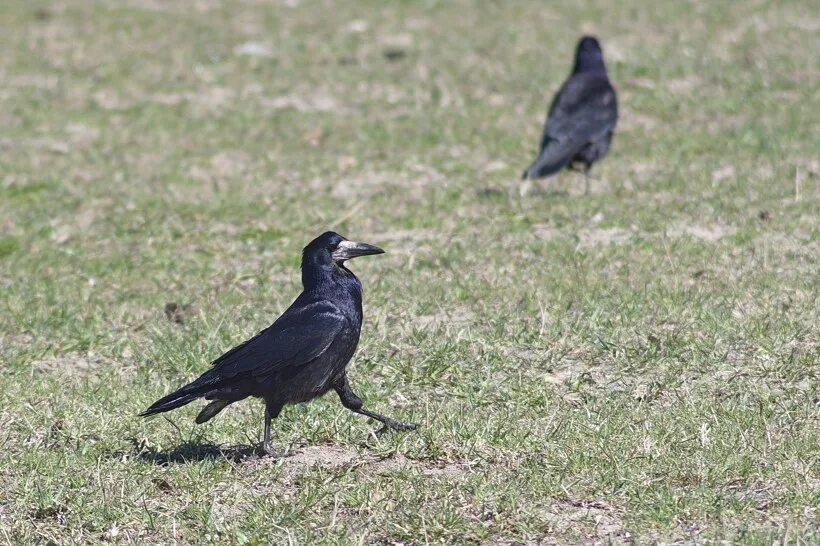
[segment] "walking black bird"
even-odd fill
[[[270,434],[271,420],[277,416],[285,405],[309,401],[333,389],[339,396],[344,407],[379,421],[393,430],[413,430],[416,424],[401,423],[365,409],[361,400],[351,389],[346,373],[346,366],[357,348],[363,319],[362,306],[362,288],[359,280],[345,265],[345,261],[356,257],[384,253],[382,249],[369,244],[352,242],[333,232],[326,232],[312,241],[304,248],[301,266],[303,291],[292,304],[272,325],[215,360],[211,368],[194,381],[157,401],[140,415],[146,416],[175,409],[201,397],[211,401],[197,414],[196,423],[205,423],[230,404],[251,396],[262,398],[265,404],[263,450],[271,455]]]
[[[593,163],[603,158],[609,149],[618,117],[616,93],[608,78],[601,48],[597,39],[586,35],[578,42],[573,70],[553,100],[548,113],[540,143],[539,156],[523,174],[522,179],[533,179],[551,175],[566,167],[583,171],[585,176],[585,193],[589,193],[589,171]]]

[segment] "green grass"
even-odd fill
[[[820,543],[820,438],[818,313],[820,68],[817,9],[809,0],[719,3],[637,2],[383,2],[24,2],[0,2],[0,541],[11,544],[93,542],[280,544],[729,542],[749,544]],[[334,396],[287,409],[275,424],[275,445],[290,456],[260,459],[252,452],[262,435],[262,405],[239,403],[206,426],[193,426],[197,405],[148,421],[135,416],[155,399],[204,370],[214,357],[268,325],[300,291],[298,263],[303,245],[328,228],[386,248],[387,254],[351,263],[365,288],[365,328],[349,376],[370,409],[422,424],[418,432],[376,436],[376,425],[343,409]],[[547,103],[569,70],[575,40],[589,30],[599,35],[620,97],[621,121],[609,157],[595,170],[591,196],[582,196],[583,179],[565,172],[520,199],[517,178],[533,156]],[[164,307],[191,304],[179,321],[167,320]],[[265,55],[241,54],[249,42]]]

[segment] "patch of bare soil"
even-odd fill
[[[394,230],[378,233],[373,236],[374,240],[395,242],[398,241],[409,241],[415,243],[422,240],[436,239],[437,240],[441,238],[441,233],[435,230],[429,229],[402,229],[398,230]]]
[[[19,333],[0,333],[0,344],[2,344],[6,347],[23,347],[28,345],[35,339],[28,332],[21,332]],[[0,287],[5,286],[1,278],[0,280]]]
[[[629,169],[630,179],[639,182],[647,182],[656,178],[662,170],[662,166],[658,162],[652,161],[636,161],[631,163]]]
[[[211,167],[209,175],[215,177],[222,179],[228,179],[239,176],[248,171],[252,163],[251,157],[245,152],[238,150],[224,150],[214,155],[210,160]]]
[[[532,379],[552,388],[567,402],[573,403],[581,401],[580,391],[587,388],[610,389],[634,389],[633,381],[615,372],[612,366],[600,359],[593,360],[584,350],[568,350],[556,358],[553,353],[554,349],[538,349],[510,346],[508,347],[496,347],[506,358],[527,363],[523,368],[532,373]]]
[[[412,323],[407,324],[412,327],[431,328],[454,326],[463,326],[471,323],[474,317],[473,313],[471,313],[469,309],[453,307],[448,309],[441,309],[438,313],[426,315],[421,315],[414,317]]]
[[[56,75],[50,74],[16,74],[6,79],[6,85],[13,88],[20,87],[29,87],[40,90],[53,91],[57,89],[59,84],[59,79]]]
[[[52,230],[50,236],[50,240],[57,244],[63,244],[72,239],[86,237],[89,231],[96,218],[96,209],[103,209],[110,204],[106,201],[93,201],[84,205],[72,215],[67,223],[64,223],[63,219],[56,218],[49,223]]]
[[[655,232],[641,232],[633,227],[629,229],[617,227],[603,228],[597,228],[593,217],[587,227],[575,232],[578,239],[578,248],[582,249],[605,245],[621,245],[626,244],[636,235],[647,238],[662,236],[663,234]],[[668,227],[665,231],[665,236],[673,238],[689,237],[708,242],[715,242],[725,237],[733,235],[738,230],[734,227],[718,223],[708,225],[690,224],[679,222]],[[546,224],[537,224],[533,226],[533,233],[539,238],[545,240],[556,240],[571,237],[572,234]],[[671,199],[675,196],[667,195],[662,197]]]
[[[714,170],[711,174],[713,182],[721,182],[735,177],[736,171],[735,167],[731,165],[727,165]]]
[[[175,106],[181,104],[186,104],[190,106],[195,117],[201,117],[220,112],[236,103],[239,97],[236,91],[228,88],[217,86],[209,86],[196,90],[177,93],[158,93],[148,96],[144,96],[141,100],[165,106]]]
[[[253,57],[273,57],[273,49],[269,43],[252,41],[250,42],[246,42],[233,48],[236,55],[241,55]]]
[[[313,467],[321,467],[327,469],[338,469],[352,466],[359,457],[356,451],[339,446],[318,446],[304,447],[292,455],[282,458],[282,467],[283,475],[287,478],[300,473],[302,470]]]
[[[135,368],[131,365],[116,361],[90,352],[86,354],[72,353],[54,356],[35,361],[31,365],[34,372],[54,375],[74,380],[85,380],[105,377],[109,379],[112,373],[116,376],[122,378],[131,378],[135,373]]]
[[[705,84],[702,79],[696,76],[690,76],[688,77],[668,80],[664,82],[664,86],[674,94],[683,95],[689,95],[697,88],[701,87]]]
[[[733,235],[737,230],[733,227],[720,224],[703,225],[678,223],[667,229],[667,235],[671,237],[676,238],[687,236],[704,241],[713,242],[717,241],[727,236]]]
[[[331,195],[336,198],[357,199],[367,199],[382,192],[401,191],[407,199],[420,199],[424,197],[427,187],[442,183],[444,177],[438,172],[433,169],[426,169],[422,172],[417,171],[409,172],[416,166],[406,165],[406,172],[380,172],[366,171],[334,179],[332,186]],[[308,182],[308,188],[323,191],[327,191],[327,180],[315,179]],[[399,208],[405,204],[398,204]]]
[[[445,236],[436,230],[426,229],[406,229],[402,230],[393,230],[385,232],[375,233],[369,237],[391,253],[408,254],[415,254],[432,250],[432,246],[422,243],[427,242],[443,242]]]
[[[566,234],[559,229],[545,224],[534,224],[533,227],[534,234],[539,238],[545,240],[553,240],[566,237]]]
[[[328,445],[314,445],[300,448],[292,454],[280,458],[270,457],[258,459],[258,464],[265,465],[282,463],[282,480],[291,481],[305,470],[316,467],[333,470],[353,470],[362,472],[383,474],[405,470],[418,471],[430,477],[449,477],[459,475],[470,471],[473,465],[469,462],[447,463],[439,463],[432,461],[421,461],[409,459],[400,453],[396,453],[389,457],[383,458],[359,454],[356,450],[340,446]]]
[[[153,12],[166,13],[178,13],[184,10],[193,9],[194,11],[202,13],[211,11],[215,9],[220,5],[216,0],[198,0],[194,2],[179,3],[169,2],[162,0],[128,0],[124,3],[131,9]]]
[[[459,475],[470,471],[472,465],[468,462],[458,463],[448,463],[440,465],[425,463],[408,459],[400,453],[395,453],[392,457],[365,462],[361,467],[369,472],[382,473],[387,473],[401,471],[407,469],[421,471],[424,475],[434,477],[447,477]]]
[[[88,148],[97,143],[100,137],[100,129],[79,123],[73,123],[65,126],[65,133],[59,137],[50,136],[33,138],[25,142],[23,146],[56,154],[67,154],[79,150]]]
[[[347,108],[338,100],[330,94],[318,91],[310,93],[303,93],[284,95],[259,99],[259,103],[264,107],[275,110],[282,109],[294,109],[301,112],[332,112],[337,114],[346,112]]]
[[[595,246],[612,244],[616,245],[625,244],[637,232],[621,228],[602,228],[588,227],[577,232],[578,242],[578,248],[590,248]],[[535,224],[533,228],[535,235],[544,240],[554,240],[571,237],[571,234],[554,227],[543,224]]]
[[[588,248],[601,245],[621,245],[626,243],[634,235],[633,231],[621,228],[597,228],[583,230],[578,233],[579,241],[578,246],[581,248]]]
[[[631,114],[628,116],[624,116],[624,118],[619,125],[618,130],[620,132],[627,132],[637,130],[649,131],[654,129],[662,123],[656,117],[636,112]]]
[[[506,540],[496,540],[492,544],[499,546],[517,545],[515,546],[573,543],[582,544],[586,546],[633,544],[634,540],[630,532],[625,529],[617,510],[602,501],[557,500],[547,510],[544,516],[546,527],[546,535],[535,540],[524,543]],[[573,542],[565,542],[572,537]]]
[[[134,101],[121,95],[116,91],[108,89],[103,89],[93,93],[90,98],[99,109],[110,111],[119,111],[128,109],[134,106]]]
[[[613,507],[604,502],[595,501],[564,500],[555,503],[550,511],[548,532],[566,536],[575,533],[584,535],[583,544],[588,545],[632,544],[631,534],[625,529],[618,513]]]

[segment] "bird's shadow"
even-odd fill
[[[173,464],[186,464],[210,460],[225,460],[238,463],[250,460],[256,460],[266,456],[260,446],[241,445],[223,446],[206,442],[184,442],[169,450],[161,450],[145,445],[142,441],[132,438],[130,442],[134,448],[129,452],[115,454],[120,458],[125,456],[160,466],[165,466]]]
[[[235,463],[241,463],[266,459],[278,460],[293,456],[294,452],[294,446],[287,447],[282,451],[269,454],[264,451],[261,445],[218,445],[210,442],[186,441],[169,450],[160,450],[152,446],[146,445],[145,441],[134,438],[129,438],[132,449],[128,451],[117,451],[111,454],[112,458],[120,460],[138,460],[160,466],[182,465],[204,461],[227,461]],[[374,436],[379,437],[392,431],[387,425],[373,432]],[[360,445],[366,449],[370,445],[366,442]]]
[[[514,201],[518,199],[537,197],[558,197],[562,198],[571,196],[570,186],[555,179],[550,179],[540,178],[517,181],[508,187],[508,197]]]

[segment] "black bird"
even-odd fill
[[[346,408],[379,421],[393,430],[413,430],[417,425],[401,423],[365,409],[361,400],[351,389],[346,374],[346,366],[357,348],[363,319],[362,308],[362,288],[359,280],[343,263],[354,257],[384,253],[382,249],[369,244],[349,241],[334,232],[326,232],[315,239],[304,248],[301,266],[303,291],[291,305],[272,325],[215,360],[211,368],[194,381],[157,401],[140,415],[146,416],[175,409],[201,397],[211,401],[197,414],[196,423],[205,423],[230,404],[251,396],[263,399],[265,406],[263,450],[271,455],[270,435],[271,419],[277,417],[285,405],[309,401],[334,389]]]
[[[585,176],[585,193],[589,191],[589,171],[593,163],[606,155],[611,142],[618,116],[616,92],[609,82],[601,48],[597,39],[587,35],[578,42],[573,70],[553,100],[548,113],[540,144],[539,156],[523,174],[522,179],[546,177],[566,167],[577,170],[579,165]]]

